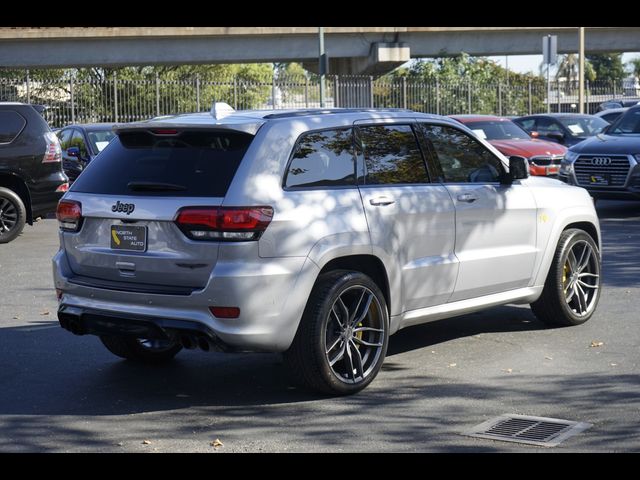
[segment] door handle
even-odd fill
[[[457,196],[457,200],[461,202],[472,203],[477,200],[477,197],[471,194],[461,194]]]
[[[370,199],[369,203],[374,206],[384,206],[394,204],[395,202],[396,201],[391,198],[386,196],[382,196]]]

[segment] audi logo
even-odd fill
[[[611,158],[607,157],[595,157],[591,159],[591,163],[592,165],[601,166],[607,166],[611,165]]]

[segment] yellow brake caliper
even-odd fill
[[[360,340],[362,340],[363,333],[362,331],[358,331],[355,336]],[[360,322],[357,326],[357,327],[361,327],[363,326],[362,322]],[[359,349],[359,344],[358,347]]]

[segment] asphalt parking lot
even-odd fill
[[[586,451],[607,452],[640,451],[640,313],[640,203],[598,202],[604,242],[604,289],[596,315],[584,326],[560,329],[545,328],[525,306],[508,306],[403,330],[391,338],[388,357],[378,378],[364,392],[348,398],[325,398],[297,389],[291,384],[277,354],[230,355],[184,351],[167,367],[134,366],[111,355],[94,336],[72,336],[58,326],[50,263],[58,244],[56,220],[44,220],[26,229],[19,239],[0,248],[0,452],[321,452],[449,452],[540,452],[540,447],[464,437],[459,433],[500,414],[525,414],[593,423],[593,427],[548,451]],[[218,438],[223,445],[215,447],[210,444]]]

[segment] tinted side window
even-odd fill
[[[84,159],[88,158],[88,153],[86,144],[83,133],[78,130],[74,130],[73,135],[71,139],[70,146],[74,146],[79,148],[80,154],[80,158]]]
[[[366,184],[402,184],[425,183],[429,182],[425,164],[414,133],[410,125],[380,125],[359,127],[359,135],[362,147],[366,169]]]
[[[302,135],[297,144],[286,174],[285,187],[291,188],[310,187],[327,187],[355,185],[355,159],[353,153],[353,138],[351,129],[340,129],[309,132]]]
[[[431,143],[432,148],[443,170],[445,182],[465,182],[474,183],[497,182],[502,170],[499,159],[472,137],[461,131],[451,127],[436,125],[423,125],[427,141]]]
[[[26,120],[19,113],[12,111],[0,111],[0,143],[10,143],[18,136],[26,124]]]
[[[67,150],[71,145],[71,140],[73,132],[73,129],[63,129],[57,133],[61,146],[61,148],[63,152]]]

